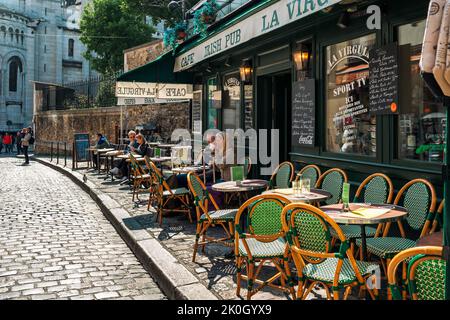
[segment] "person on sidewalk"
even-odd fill
[[[30,127],[24,129],[24,136],[22,139],[21,145],[25,158],[25,160],[24,165],[28,165],[29,163],[28,149],[30,144],[30,140],[32,136],[31,132],[31,128]]]
[[[97,138],[98,138],[97,142],[95,146],[96,149],[102,149],[109,148],[110,146],[110,144],[107,138],[101,133],[97,133]],[[99,168],[99,164],[98,162],[99,160],[96,154],[94,163],[96,168]]]
[[[110,170],[110,173],[114,175],[118,178],[126,177],[128,174],[128,165],[125,158],[120,160],[115,160],[114,163],[114,168]],[[139,147],[139,143],[137,141],[136,136],[136,132],[132,130],[128,132],[129,143],[124,151],[127,153],[131,152],[131,148],[137,148]]]
[[[0,134],[0,154],[1,154],[3,147],[3,136],[1,132]]]
[[[16,143],[17,151],[17,155],[20,155],[21,153],[21,144],[22,138],[25,136],[22,134],[23,128],[22,131],[18,131],[16,134]]]
[[[12,137],[8,132],[4,135],[3,139],[3,143],[5,146],[5,152],[7,153],[11,153],[12,151]]]

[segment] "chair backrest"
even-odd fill
[[[232,166],[234,167],[230,167],[230,171],[231,181],[240,181],[245,180],[245,170],[244,166]]]
[[[289,188],[294,175],[294,167],[292,163],[288,161],[287,161],[278,165],[278,166],[273,173],[270,179],[268,189],[279,188]]]
[[[381,173],[375,173],[366,178],[360,185],[357,190],[355,197],[354,202],[362,202],[366,203],[379,204],[392,203],[394,192],[394,188],[391,179],[387,176]]]
[[[236,237],[253,237],[262,241],[272,241],[280,237],[284,236],[283,225],[281,220],[283,207],[291,202],[284,197],[276,194],[269,194],[267,195],[258,195],[247,200],[239,209],[235,219]],[[241,215],[247,211],[246,230],[240,225]]]
[[[421,231],[420,238],[428,232],[431,224],[430,218],[434,212],[437,200],[434,187],[430,182],[424,179],[414,179],[405,184],[398,193],[394,201],[394,205],[400,205],[404,207],[408,210],[408,216],[404,220],[411,229],[415,231]]]
[[[315,165],[308,165],[304,167],[298,172],[296,180],[298,181],[300,176],[310,179],[310,182],[311,186],[315,186],[317,181],[321,175],[321,171],[319,167]]]
[[[172,195],[174,195],[172,190],[171,188],[165,180],[163,175],[158,167],[151,161],[150,162],[150,174],[154,175],[154,177],[152,180],[157,181],[159,188],[158,188],[161,194],[163,191],[167,191]]]
[[[446,261],[442,257],[443,248],[435,246],[426,246],[411,248],[403,251],[399,253],[393,258],[388,266],[388,284],[394,299],[398,300],[402,300],[402,295],[397,285],[397,268],[403,262],[408,261],[407,275],[408,289],[412,300],[445,300]]]
[[[445,203],[445,199],[443,199],[440,203],[433,220],[432,225],[430,232],[430,234],[434,233],[438,228],[442,228],[443,226],[443,215]]]
[[[346,173],[342,170],[338,168],[332,168],[322,174],[319,178],[316,184],[316,188],[320,188],[331,193],[332,197],[324,201],[327,205],[340,203],[342,199],[343,183],[346,183],[348,180]]]
[[[244,160],[244,165],[246,169],[246,176],[248,176],[250,174],[252,166],[251,158],[248,156],[246,156]]]
[[[136,159],[130,152],[129,158],[130,156],[130,167],[135,176],[143,175],[144,173],[142,169],[136,160]]]
[[[317,264],[328,258],[339,258],[334,276],[335,285],[338,285],[339,275],[344,261],[343,259],[348,258],[357,276],[358,280],[362,281],[361,275],[357,267],[356,262],[351,252],[349,242],[338,225],[330,217],[317,207],[308,204],[300,203],[293,203],[286,206],[283,210],[283,228],[287,235],[288,240],[293,256],[294,262],[299,273],[307,263]],[[334,229],[340,241],[339,251],[333,251],[331,231]]]
[[[205,185],[198,176],[194,172],[190,172],[187,177],[188,185],[189,189],[192,194],[194,198],[194,203],[197,208],[201,209],[203,213],[208,214],[208,202],[211,201],[217,211],[219,208],[215,200],[212,196],[208,191]]]

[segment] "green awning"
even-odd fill
[[[117,78],[117,81],[134,82],[168,83],[180,83],[191,84],[193,81],[193,75],[189,72],[183,72],[175,73],[173,72],[175,60],[172,50],[163,54],[154,60],[142,66],[124,73]]]

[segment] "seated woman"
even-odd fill
[[[114,168],[110,170],[110,173],[115,175],[115,176],[119,178],[126,177],[128,174],[128,167],[127,163],[125,159],[119,159],[114,161]],[[132,148],[135,149],[139,147],[139,144],[136,138],[136,132],[132,130],[128,133],[129,142],[126,148],[125,149],[125,153],[128,153],[132,151]]]

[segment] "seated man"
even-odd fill
[[[98,139],[94,147],[97,149],[104,149],[110,147],[110,144],[106,137],[101,133],[97,133],[97,139]],[[99,165],[97,156],[95,156],[94,159],[94,164],[97,169]]]

